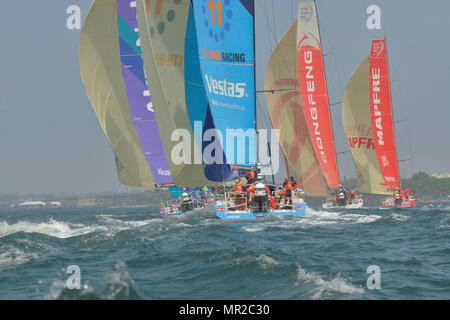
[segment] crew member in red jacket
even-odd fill
[[[245,173],[244,178],[245,176],[247,180],[247,184],[251,184],[255,182],[255,172],[253,171],[249,171]]]
[[[285,200],[284,203],[287,203],[289,199],[289,204],[293,205],[292,204],[292,185],[290,180],[286,178],[285,181],[284,186],[285,190],[284,199]]]
[[[238,178],[233,189],[234,191],[234,201],[236,205],[240,205],[244,203],[245,201],[243,195],[243,189],[242,185],[239,180]]]
[[[354,201],[355,199],[355,192],[352,188],[349,193],[350,193],[350,197],[351,201]]]

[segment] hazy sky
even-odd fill
[[[116,191],[121,188],[116,175],[113,155],[91,107],[81,82],[78,59],[80,30],[66,29],[67,7],[73,4],[80,5],[84,20],[92,0],[0,1],[0,38],[2,42],[0,67],[0,193],[35,193]],[[404,176],[418,171],[435,172],[450,171],[450,95],[450,18],[450,2],[445,0],[418,1],[406,0],[318,0],[318,10],[324,53],[333,52],[325,57],[330,103],[341,102],[347,82],[362,60],[368,56],[372,39],[387,36],[391,72],[393,99],[396,118],[408,120],[396,126],[400,159],[410,158],[414,160],[399,166]],[[287,30],[297,15],[298,0],[256,0],[257,30],[257,75],[258,91],[263,87],[263,71],[275,43]],[[375,3],[381,7],[382,31],[369,31],[366,26],[366,8]],[[340,105],[333,107],[337,151],[347,150],[341,123]],[[339,156],[340,167],[346,176],[354,176],[354,170],[350,155]]]

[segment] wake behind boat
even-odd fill
[[[198,211],[205,208],[212,207],[212,204],[214,204],[214,199],[210,192],[208,188],[204,188],[201,192],[198,188],[190,193],[184,192],[180,196],[169,201],[161,205],[160,212],[161,216],[166,216],[181,215],[186,213]]]

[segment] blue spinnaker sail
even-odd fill
[[[196,31],[202,78],[207,97],[208,103],[204,108],[209,109],[216,129],[222,134],[222,150],[224,150],[226,160],[229,164],[245,166],[253,166],[256,162],[255,100],[255,70],[254,47],[254,0],[193,0]],[[203,142],[203,152],[206,146]]]
[[[208,99],[206,94],[201,72],[198,46],[196,29],[192,4],[191,2],[189,13],[185,44],[185,83],[186,105],[192,128],[194,128],[195,140],[198,146],[202,146],[203,151],[210,142],[209,141],[203,142],[203,137],[206,131],[212,129],[216,129],[209,105]],[[215,152],[218,153],[221,160],[220,163],[207,163],[203,162],[205,176],[212,181],[229,181],[238,177],[237,172],[229,168],[227,162],[221,143]]]

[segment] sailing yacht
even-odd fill
[[[360,192],[383,195],[392,195],[382,202],[382,207],[410,207],[415,205],[415,196],[409,193],[409,189],[402,191],[399,175],[390,89],[387,48],[385,39],[377,39],[372,41],[370,56],[365,59],[353,74],[346,88],[343,101],[343,121],[348,143],[357,172],[358,188]]]
[[[224,133],[230,130],[238,130],[246,133],[245,145],[229,147],[230,138],[227,134],[220,138],[225,163],[230,167],[254,172],[256,183],[244,186],[242,191],[237,191],[224,188],[220,198],[216,199],[215,208],[216,216],[221,219],[253,219],[277,215],[289,215],[302,216],[305,212],[306,206],[301,193],[294,190],[286,203],[281,203],[280,198],[285,198],[287,193],[281,186],[265,184],[260,173],[258,146],[259,138],[256,121],[258,110],[256,102],[255,37],[254,0],[210,1],[208,5],[204,1],[192,0],[201,71],[207,99],[206,106],[208,122],[213,124],[218,131]],[[245,157],[237,157],[238,150],[246,149]],[[223,168],[217,167],[216,172],[210,171],[209,174],[217,176]]]
[[[178,124],[172,115],[164,111],[169,109],[160,108],[163,89],[158,78],[148,79],[148,70],[153,53],[149,45],[145,33],[140,37],[136,1],[130,0],[95,0],[89,12],[82,31],[80,42],[80,68],[82,80],[95,113],[114,152],[117,171],[120,182],[125,185],[146,188],[170,189],[172,196],[179,191],[191,192],[194,187],[214,184],[203,175],[203,168],[199,165],[187,166],[173,163],[170,159],[171,141],[165,130],[174,125],[183,126],[187,121],[182,121],[187,118],[187,111],[177,113]],[[185,213],[174,196],[175,200],[161,206],[162,214]],[[165,85],[165,91],[174,91],[174,84],[172,87]],[[146,46],[141,48],[141,38]],[[184,84],[184,78],[177,82]],[[176,83],[172,77],[172,84]],[[155,97],[158,104],[154,104]],[[141,20],[141,25],[146,21]]]
[[[351,209],[363,207],[363,201],[361,197],[352,192],[348,193],[340,183],[334,140],[331,115],[330,114],[325,72],[322,53],[319,28],[315,3],[314,1],[300,3],[298,13],[297,46],[297,58],[298,76],[302,105],[311,141],[316,156],[319,162],[328,190],[329,197],[326,202],[321,206],[325,209],[336,208],[347,208]]]

